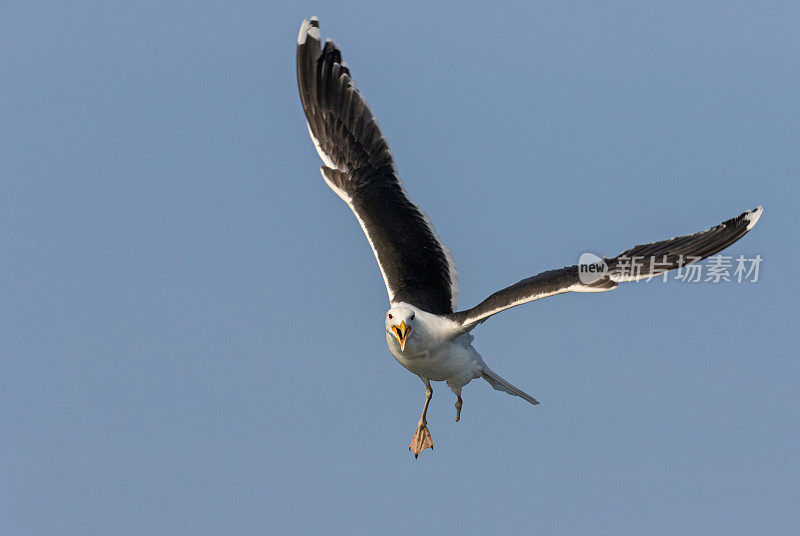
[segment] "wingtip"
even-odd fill
[[[306,40],[310,36],[318,41],[320,40],[319,22],[317,16],[312,16],[311,18],[302,22],[298,35],[297,42],[298,46],[305,44]]]
[[[751,230],[755,225],[758,221],[763,211],[763,206],[759,206],[754,209],[745,213],[745,217],[748,221],[747,228],[746,226],[747,231]]]

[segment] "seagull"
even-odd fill
[[[456,423],[461,419],[462,388],[474,379],[483,378],[496,390],[506,392],[535,405],[540,402],[491,370],[473,346],[471,330],[495,314],[518,305],[567,292],[603,292],[613,290],[622,282],[651,277],[699,261],[728,247],[753,228],[764,209],[760,206],[702,232],[633,247],[617,256],[543,272],[499,290],[472,308],[457,311],[458,274],[450,251],[445,247],[426,214],[411,201],[400,180],[389,146],[364,98],[359,93],[338,47],[328,38],[322,47],[318,19],[303,20],[298,34],[296,63],[299,92],[311,139],[322,162],[321,173],[325,183],[350,207],[368,240],[386,286],[390,307],[384,318],[387,347],[399,364],[419,377],[425,385],[424,406],[409,448],[417,458],[425,448],[434,448],[426,417],[433,392],[430,381],[445,381],[455,395]],[[633,271],[631,259],[651,259],[641,264]]]

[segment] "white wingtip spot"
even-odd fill
[[[755,225],[759,219],[763,211],[763,206],[759,206],[753,210],[748,213],[746,213],[745,217],[749,222],[746,228],[749,232]]]
[[[310,25],[307,20],[303,20],[298,34],[297,41],[298,46],[303,44],[306,42],[307,34],[308,29]]]
[[[299,32],[297,42],[298,46],[304,44],[309,34],[313,39],[320,40],[321,36],[318,24],[318,20],[316,16],[312,16],[310,20],[303,20]]]

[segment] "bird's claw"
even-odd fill
[[[426,424],[420,423],[412,439],[409,449],[415,453],[415,460],[423,450],[427,448],[433,449],[433,444],[431,435]]]

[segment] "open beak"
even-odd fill
[[[408,336],[412,330],[411,326],[406,326],[404,320],[401,324],[392,326],[391,329],[392,334],[396,337],[401,347],[401,351],[403,351]]]

